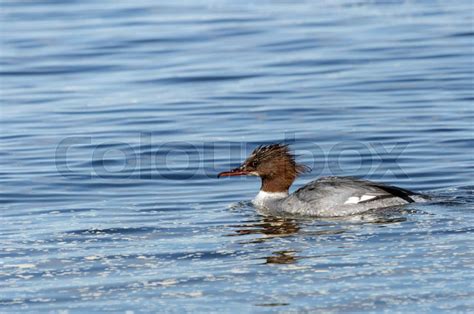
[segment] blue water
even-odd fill
[[[474,66],[473,5],[471,1],[319,1],[260,1],[4,1],[0,2],[1,133],[0,138],[0,312],[183,312],[394,312],[474,312],[474,147]],[[216,174],[237,165],[256,145],[277,142],[291,143],[300,160],[314,169],[299,179],[293,189],[321,175],[351,175],[393,184],[432,195],[432,202],[339,219],[283,219],[259,216],[249,202],[259,189],[258,178],[215,179]]]

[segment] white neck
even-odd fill
[[[288,196],[288,192],[268,192],[260,190],[259,192],[253,201],[253,205],[260,207],[267,207],[267,203],[268,204],[273,201],[279,200],[287,197]]]

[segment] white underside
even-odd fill
[[[266,205],[270,202],[284,198],[288,196],[288,192],[273,192],[259,191],[259,192],[253,201],[253,204],[260,207],[266,207]]]

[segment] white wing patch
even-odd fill
[[[360,197],[361,198],[355,196],[351,197],[348,198],[344,204],[357,204],[361,202],[370,200],[374,198],[376,198],[376,196],[370,195],[364,195]]]
[[[360,198],[360,202],[369,200],[375,198],[376,198],[376,196],[370,195],[364,195]]]
[[[343,204],[357,204],[359,201],[359,197],[351,197]]]

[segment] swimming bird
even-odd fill
[[[334,176],[322,177],[307,184],[289,195],[289,189],[299,174],[310,171],[310,168],[295,161],[295,157],[288,145],[281,144],[259,145],[240,166],[232,170],[219,173],[217,177],[244,176],[258,176],[261,180],[261,187],[259,192],[252,202],[262,213],[270,215],[289,214],[323,217],[334,217],[352,215],[371,210],[406,204],[426,200],[421,194],[393,186],[352,177],[338,177]]]

